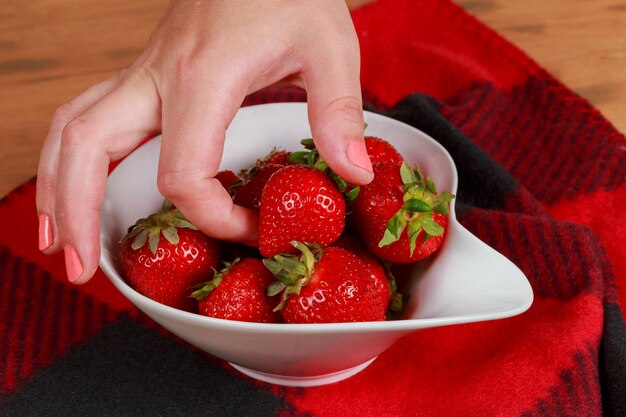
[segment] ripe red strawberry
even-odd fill
[[[360,187],[348,183],[330,169],[317,150],[313,140],[309,138],[301,140],[301,144],[308,150],[303,151],[293,152],[288,159],[290,163],[304,165],[320,171],[324,173],[334,182],[336,187],[343,195],[347,203],[350,204],[358,195]]]
[[[266,323],[277,323],[282,321],[279,313],[272,311],[277,301],[265,294],[269,285],[274,281],[273,276],[265,267],[262,261],[254,258],[248,258],[241,261],[237,259],[232,263],[225,263],[226,267],[220,271],[215,271],[214,278],[191,295],[198,300],[199,313],[211,317],[240,321]]]
[[[404,160],[400,153],[388,142],[381,138],[370,136],[366,136],[364,139],[367,152],[372,164],[384,162],[397,162],[402,163]]]
[[[278,280],[268,288],[268,294],[273,295],[281,293],[281,302],[277,307],[286,323],[329,323],[385,320],[389,296],[389,287],[385,276],[375,276],[370,273],[366,264],[355,254],[345,249],[334,247],[328,247],[322,250],[319,246],[314,247],[314,253],[306,246],[298,242],[292,242],[303,254],[298,258],[294,255],[280,255],[264,260],[266,266]]]
[[[128,234],[123,238],[120,259],[122,269],[128,282],[136,291],[162,304],[188,311],[195,311],[195,301],[189,297],[192,287],[206,279],[221,262],[221,250],[219,242],[207,236],[186,220],[179,210],[171,208],[171,204],[166,200],[161,211],[139,220],[129,230]]]
[[[356,255],[366,264],[372,278],[378,280],[384,280],[388,283],[389,289],[389,310],[388,317],[402,313],[404,309],[404,295],[398,292],[397,284],[394,276],[391,272],[388,264],[383,264],[366,248],[362,242],[352,235],[343,234],[332,246],[345,249],[351,251]]]
[[[214,176],[222,185],[228,191],[233,185],[237,183],[242,180],[238,176],[235,172],[228,170],[220,171]]]
[[[291,154],[291,152],[286,151],[279,148],[274,148],[263,158],[256,161],[256,167],[260,167],[270,165],[289,165],[290,163],[288,159]]]
[[[380,259],[395,263],[409,263],[418,261],[431,255],[441,244],[447,224],[448,203],[454,196],[448,192],[437,193],[435,184],[429,178],[425,179],[418,169],[413,170],[406,163],[388,162],[374,165],[375,179],[369,184],[361,188],[361,192],[352,207],[357,229],[368,249]]]
[[[346,207],[342,195],[335,187],[332,181],[322,172],[305,166],[297,165],[283,167],[275,172],[267,182],[262,194],[259,218],[259,248],[263,257],[269,257],[279,253],[292,252],[294,249],[290,242],[295,240],[316,243],[322,246],[330,245],[341,235],[345,224]]]
[[[265,166],[252,168],[244,177],[241,182],[231,187],[232,194],[234,203],[254,210],[259,212],[261,201],[262,193],[265,186],[270,177],[277,171],[284,167],[280,165],[265,165]]]
[[[380,274],[384,275],[385,271],[380,262],[363,244],[362,242],[358,240],[353,236],[344,234],[333,244],[333,246],[345,249],[351,251],[363,261],[374,274]]]

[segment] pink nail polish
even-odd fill
[[[52,228],[51,230],[50,217],[47,215],[42,213],[39,217],[39,230],[38,235],[39,241],[38,245],[40,251],[46,250],[48,248],[52,245],[53,241]]]
[[[348,158],[353,164],[370,172],[373,173],[372,165],[366,150],[365,146],[362,142],[358,141],[353,141],[348,144],[347,149],[347,154]]]
[[[75,283],[79,279],[83,272],[83,266],[79,257],[75,249],[72,245],[67,244],[63,246],[65,258],[66,270],[69,282]]]

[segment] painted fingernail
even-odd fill
[[[75,283],[79,279],[83,272],[83,266],[77,253],[75,249],[72,245],[67,244],[62,248],[64,249],[65,261],[67,277],[70,282]]]
[[[372,165],[368,155],[364,144],[360,141],[353,141],[348,144],[347,149],[347,154],[348,158],[353,164],[370,172],[373,173]]]
[[[40,251],[44,251],[51,246],[53,242],[53,238],[50,219],[48,215],[42,213],[39,217],[39,228],[38,235],[39,241],[38,245]]]

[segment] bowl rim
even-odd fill
[[[326,333],[342,333],[410,331],[425,328],[468,323],[512,317],[526,311],[533,302],[533,294],[527,279],[525,283],[530,294],[525,303],[493,313],[476,313],[428,318],[414,318],[378,321],[331,323],[306,323],[300,324],[247,322],[215,318],[181,310],[159,303],[141,294],[128,285],[113,267],[112,263],[105,259],[105,251],[101,250],[101,255],[99,265],[107,277],[122,294],[138,308],[151,316],[147,311],[160,315],[166,315],[176,320],[190,322],[197,325],[226,330],[240,330],[249,332],[291,334]],[[452,186],[450,192],[457,194],[458,182],[458,173],[455,163],[448,151],[428,134],[408,124],[381,114],[364,110],[364,118],[379,118],[386,123],[396,124],[414,131],[441,151],[446,158],[452,173]],[[305,102],[281,102],[253,105],[240,108],[235,119],[241,114],[257,111],[264,108],[281,107],[307,107]],[[463,231],[470,233],[456,219],[454,208],[455,199],[451,201],[450,222]],[[160,134],[154,136],[137,148],[133,152],[161,138]],[[109,175],[113,174],[124,162],[122,161]],[[101,231],[99,243],[104,244]],[[511,263],[520,273],[524,275],[515,264]],[[488,247],[479,239],[478,242]]]

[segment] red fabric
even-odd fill
[[[473,233],[514,261],[527,274],[537,298],[528,312],[509,319],[419,331],[400,340],[363,371],[348,380],[328,386],[300,389],[255,384],[291,404],[281,415],[344,416],[461,416],[602,415],[602,400],[611,387],[601,386],[601,342],[607,343],[606,307],[626,301],[626,247],[622,242],[626,229],[621,210],[626,202],[625,139],[599,113],[505,40],[447,0],[381,0],[352,13],[362,49],[362,83],[367,101],[388,108],[410,93],[421,92],[440,100],[438,112],[472,143],[470,147],[456,149],[457,143],[449,143],[464,179],[467,199],[460,219]],[[38,252],[34,185],[31,181],[1,201],[0,206],[0,286],[0,394],[19,393],[19,387],[37,376],[37,372],[67,354],[73,344],[83,343],[126,311],[136,318],[141,314],[115,290],[101,272],[85,286],[74,287],[66,281],[62,255],[47,257]],[[503,172],[514,181],[503,191],[497,190]],[[470,182],[473,176],[484,181],[485,196]],[[484,155],[496,165],[483,169],[477,155]],[[260,95],[248,98],[247,105],[265,99]]]

